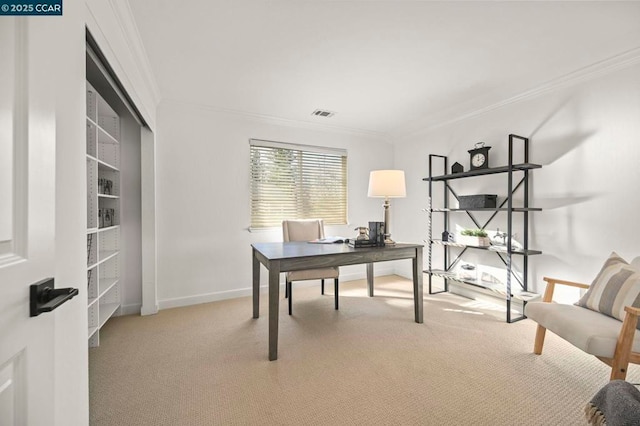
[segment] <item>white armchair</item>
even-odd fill
[[[617,318],[582,306],[554,303],[553,295],[556,284],[588,289],[592,286],[584,284],[544,277],[547,285],[542,301],[527,303],[524,314],[538,324],[534,345],[534,354],[541,354],[547,328],[551,331],[585,352],[594,356],[613,368],[609,380],[625,380],[629,362],[640,364],[640,333],[636,333],[640,312],[640,308],[627,305],[628,297],[615,300],[619,306],[618,312],[625,312]],[[624,290],[633,285],[638,286],[640,270],[640,258],[636,258],[626,269],[630,275]],[[592,287],[606,279],[611,279],[612,272],[598,274]],[[631,299],[630,305],[636,300],[630,291]],[[604,292],[601,287],[598,291],[598,297]],[[603,272],[608,265],[604,263]]]

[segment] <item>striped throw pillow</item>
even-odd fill
[[[640,271],[621,258],[617,253],[612,252],[588,290],[576,304],[578,306],[584,307],[618,319],[622,321],[625,316],[624,306],[640,307]]]

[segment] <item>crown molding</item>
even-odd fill
[[[312,130],[327,131],[338,133],[349,134],[360,136],[373,137],[391,143],[391,135],[387,133],[362,129],[341,126],[321,124],[307,121],[290,119],[238,110],[213,106],[196,102],[175,99],[163,98],[162,103],[169,103],[221,114],[229,114],[264,123]]]
[[[591,80],[640,63],[640,47],[638,47],[582,68],[546,82],[534,88],[503,100],[480,108],[470,108],[463,104],[454,107],[442,113],[429,116],[409,123],[392,132],[391,135],[396,139],[403,138],[416,133],[428,131],[481,115],[511,105],[531,99],[555,91]]]

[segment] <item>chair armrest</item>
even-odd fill
[[[630,314],[636,316],[640,316],[640,308],[638,308],[630,306],[625,306],[625,308],[624,308],[628,315]]]
[[[611,366],[612,370],[610,379],[614,380],[618,379],[625,380],[629,362],[636,363],[640,361],[638,354],[633,352],[633,343],[638,321],[638,316],[640,313],[640,309],[628,306],[624,307],[626,312],[619,334]]]
[[[547,282],[547,284],[544,295],[542,301],[545,302],[551,302],[553,297],[553,293],[555,288],[555,284],[559,284],[574,287],[585,289],[589,289],[589,285],[581,283],[574,282],[552,278],[544,277],[543,280]]]
[[[620,333],[621,335],[626,334],[631,337],[626,337],[632,340],[636,331],[640,314],[640,308],[629,306],[625,306],[625,316],[623,321],[623,325]]]

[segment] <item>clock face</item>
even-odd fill
[[[471,163],[473,167],[480,167],[486,162],[486,158],[484,154],[478,153],[474,155],[473,155],[471,159]]]

